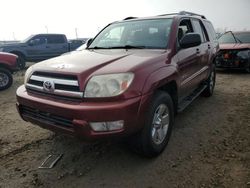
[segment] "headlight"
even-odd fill
[[[31,67],[29,67],[26,71],[24,78],[24,85],[26,85],[28,81],[28,80],[30,77],[33,71],[32,65]]]
[[[129,87],[133,80],[134,76],[134,74],[132,73],[120,73],[118,74],[113,74],[101,75],[93,76],[89,81],[85,89],[84,97],[88,98],[105,97],[111,97],[116,96],[122,93]]]
[[[0,48],[0,52],[4,51],[3,50],[3,48]]]

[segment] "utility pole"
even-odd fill
[[[76,39],[78,39],[78,31],[76,27],[75,29]]]
[[[14,31],[13,33],[13,37],[14,41],[16,40]]]
[[[48,26],[47,25],[45,26],[46,32],[48,35]]]

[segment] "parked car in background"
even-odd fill
[[[17,66],[18,56],[17,56],[13,54],[0,52],[0,91],[8,88],[12,85],[13,79],[12,74],[13,72],[18,70]]]
[[[220,36],[219,40],[220,46],[220,50],[216,59],[216,66],[220,68],[241,69],[243,69],[250,73],[250,31],[246,31],[236,32],[229,31]]]
[[[4,44],[0,45],[0,52],[7,52],[15,54],[19,57],[18,67],[19,66],[22,70],[25,66],[26,61],[36,62],[44,60],[61,55],[62,54],[76,49],[77,48],[82,45],[82,42],[68,42],[68,41],[65,35],[61,34],[36,34],[38,35],[33,35],[29,37],[23,41],[15,43]]]
[[[177,14],[166,15],[144,18],[138,18],[130,17],[123,20],[109,24],[93,40],[88,40],[86,49],[77,51],[33,65],[26,71],[24,84],[17,89],[17,109],[23,119],[50,130],[57,131],[89,140],[114,137],[119,138],[125,137],[144,155],[152,157],[160,154],[168,143],[174,121],[175,114],[183,110],[196,98],[201,94],[207,97],[212,96],[215,84],[215,59],[218,49],[215,31],[211,23],[204,16],[186,12],[181,12]]]
[[[69,48],[74,49],[75,49],[75,50],[81,46],[86,43],[87,39],[88,38],[80,38],[78,39],[71,39],[70,38],[69,43],[71,47]]]

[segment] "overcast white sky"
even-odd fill
[[[250,30],[250,0],[124,0],[122,1],[116,0],[36,0],[1,0],[0,23],[0,40],[12,40],[14,39],[21,40],[32,34],[41,33],[46,33],[48,28],[48,33],[62,33],[66,34],[68,38],[76,38],[75,28],[77,28],[78,37],[92,37],[103,27],[109,23],[130,16],[149,16],[169,13],[178,12],[182,10],[191,11],[203,14],[213,23],[215,28],[226,28],[232,30],[241,30],[246,29]]]

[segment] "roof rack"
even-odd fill
[[[122,20],[125,20],[136,19],[138,17],[133,17],[129,16],[131,17],[126,17],[126,18]]]
[[[204,19],[205,19],[207,18],[203,15],[197,14],[192,12],[182,11],[178,12],[180,13],[175,13],[167,14],[157,15],[159,16],[163,16],[178,15],[185,15],[194,16],[198,16]]]
[[[203,15],[198,14],[191,12],[183,11],[181,11],[177,14],[182,15],[187,15],[194,16],[198,16],[204,19],[205,19],[207,18]]]
[[[167,14],[157,15],[160,16],[164,16],[177,15],[179,13],[170,13],[172,14]]]

